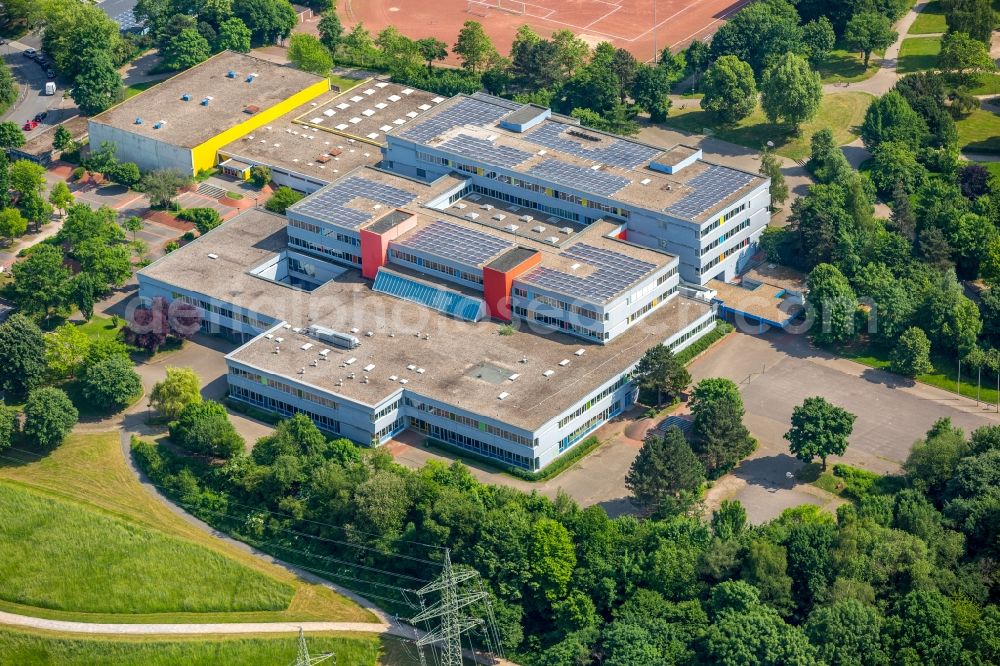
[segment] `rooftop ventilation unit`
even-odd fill
[[[370,372],[375,368],[375,364],[369,364],[365,366],[364,366],[363,370],[366,372]]]
[[[584,348],[580,348],[575,352],[573,353],[577,356],[581,356],[584,355],[586,350]]]
[[[563,367],[569,365],[570,361],[569,359],[563,359],[563,360],[559,362],[559,365]]]
[[[519,219],[524,222],[532,222],[534,218],[530,215],[521,215]]]
[[[514,224],[509,224],[504,228],[510,232],[516,232],[519,228],[519,226]]]
[[[231,79],[236,77],[236,72],[231,70],[227,72],[227,78],[231,78]]]
[[[352,349],[360,346],[360,341],[355,336],[338,332],[332,329],[316,325],[311,325],[308,329],[308,334],[317,339],[334,345],[343,348]]]
[[[425,373],[425,369],[423,368],[418,367],[416,371],[419,374],[423,374]]]
[[[207,96],[201,101],[201,105],[205,106],[207,107],[213,98],[212,96]]]
[[[547,377],[551,377],[554,373],[554,371],[550,370],[546,370],[548,371],[543,372],[543,376]]]
[[[134,124],[139,125],[143,124],[141,117],[136,117],[134,123]]]
[[[531,230],[536,233],[542,233],[545,231],[545,227],[540,225],[532,228]]]
[[[521,375],[518,373],[513,373],[515,374],[511,374],[508,378],[508,380],[513,381],[515,381]]]
[[[303,351],[307,351],[310,349],[314,346],[312,343],[305,343],[300,347]]]
[[[257,73],[252,73],[247,76],[246,81],[248,83],[252,83],[254,80],[258,75]]]
[[[547,241],[552,244],[557,244],[561,241],[558,237],[554,236],[551,236],[546,238]]]
[[[153,126],[154,129],[159,129],[166,125],[166,121],[164,120],[158,120]]]
[[[191,95],[187,93],[186,93],[181,96],[181,100],[186,101],[190,101],[191,99]]]
[[[399,383],[403,385],[407,384],[409,381],[409,380],[405,378],[401,378],[400,380],[399,378]]]
[[[498,396],[499,401],[500,400],[504,400],[511,395],[507,392],[501,392]]]
[[[208,256],[208,258],[213,260],[218,259],[218,255],[214,253],[210,253],[206,256]]]
[[[570,227],[562,227],[559,232],[565,235],[569,235],[573,233],[573,229]]]

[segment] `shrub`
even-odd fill
[[[287,208],[304,197],[302,194],[297,192],[286,186],[282,186],[277,189],[269,200],[265,204],[266,209],[275,213],[284,214]]]
[[[222,221],[218,211],[213,208],[204,207],[196,208],[184,209],[177,215],[178,219],[188,221],[193,223],[201,234],[205,234],[220,225]]]
[[[86,171],[83,167],[77,167],[73,169],[71,176],[73,181],[77,181],[83,177]]]
[[[244,441],[229,421],[226,410],[220,403],[211,401],[190,404],[183,408],[178,419],[169,425],[170,439],[178,446],[193,453],[227,458],[244,450]]]
[[[256,187],[263,187],[271,181],[272,175],[270,170],[267,166],[261,165],[256,165],[250,168],[250,180]]]
[[[105,176],[111,181],[130,188],[134,187],[141,181],[141,174],[137,165],[131,162],[124,162],[113,165],[107,169]]]

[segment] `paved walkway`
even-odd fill
[[[846,90],[865,92],[878,96],[883,95],[894,87],[900,76],[897,71],[898,59],[902,44],[918,15],[931,0],[919,0],[910,11],[901,18],[895,26],[898,36],[897,40],[888,48],[880,61],[880,68],[870,77],[862,81],[846,84],[824,84],[824,93],[842,92]]]
[[[306,632],[350,632],[387,634],[405,638],[413,638],[413,630],[398,624],[339,622],[296,622],[250,623],[159,624],[94,623],[54,620],[0,612],[0,624],[5,625],[69,633],[120,635],[199,635],[296,633],[300,629]]]

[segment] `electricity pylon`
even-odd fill
[[[334,653],[326,653],[311,657],[309,653],[308,648],[302,628],[300,627],[298,642],[298,651],[296,660],[292,666],[311,666],[328,660],[332,658],[332,665],[336,666],[336,657]]]
[[[422,596],[436,592],[440,593],[439,600],[412,618],[411,622],[415,623],[440,618],[440,624],[417,640],[418,647],[440,643],[442,652],[441,666],[463,666],[461,638],[464,633],[483,624],[481,619],[464,616],[461,610],[473,604],[487,600],[486,592],[481,587],[478,591],[465,592],[459,591],[459,585],[478,576],[476,571],[469,569],[456,572],[453,568],[450,559],[450,551],[446,550],[444,556],[443,570],[441,576],[416,592]]]

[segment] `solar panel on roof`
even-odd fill
[[[693,190],[673,204],[664,209],[665,213],[684,218],[693,219],[698,217],[717,204],[740,190],[754,180],[757,176],[718,165],[709,165],[706,170],[690,179],[686,184]]]
[[[579,242],[559,254],[561,256],[579,261],[595,267],[595,271],[584,277],[540,266],[518,279],[522,282],[569,296],[603,302],[609,299],[644,277],[656,269],[656,265],[613,251],[595,247]]]
[[[505,145],[497,145],[493,142],[464,134],[460,134],[441,144],[441,148],[466,157],[477,159],[492,165],[511,168],[531,158],[532,154]]]
[[[337,182],[329,187],[318,191],[295,205],[294,210],[317,220],[341,227],[355,229],[373,217],[373,212],[358,211],[345,205],[354,198],[363,198],[385,206],[398,207],[409,203],[416,197],[412,193],[365,178],[359,174]]]
[[[580,190],[604,196],[611,196],[631,182],[626,178],[592,169],[585,168],[570,164],[554,159],[546,159],[531,169],[531,174],[553,182]]]
[[[630,141],[595,134],[591,134],[600,141],[594,145],[585,145],[578,141],[566,138],[567,133],[577,130],[558,122],[549,121],[542,124],[525,136],[528,140],[548,148],[606,164],[631,169],[648,162],[662,151]]]
[[[425,142],[456,126],[468,124],[481,125],[494,122],[507,113],[505,109],[486,101],[470,98],[462,98],[442,111],[411,126],[399,136],[417,142]]]
[[[498,237],[441,220],[437,220],[399,241],[398,245],[427,253],[439,257],[468,265],[479,265],[514,245]]]

